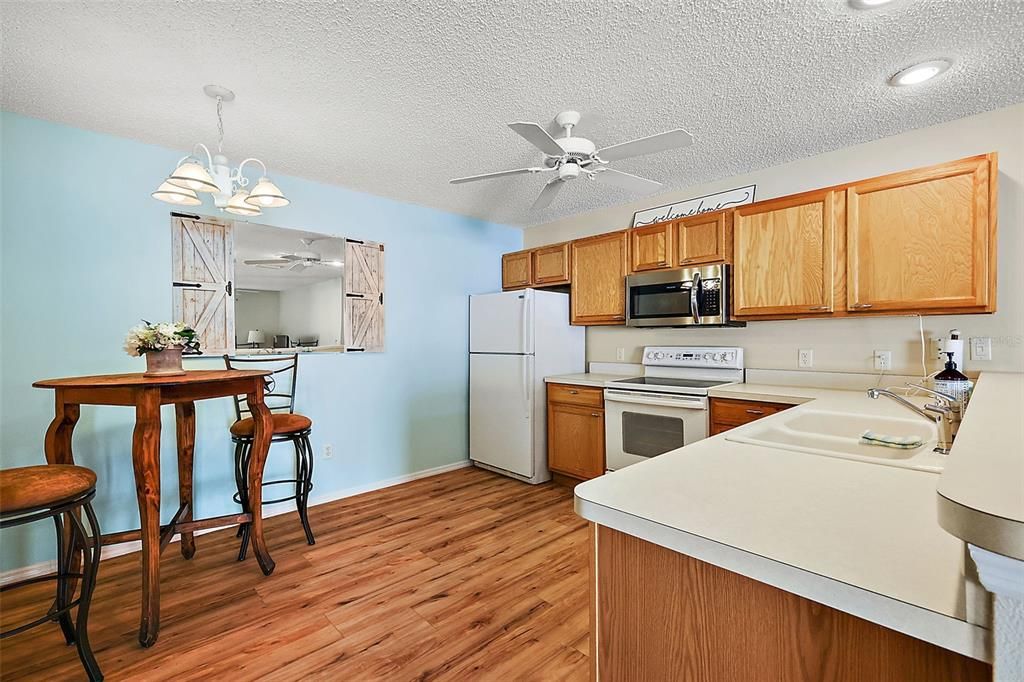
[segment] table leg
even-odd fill
[[[247,395],[247,399],[254,421],[254,437],[250,454],[248,474],[248,504],[252,517],[250,531],[254,553],[261,569],[265,575],[270,575],[276,566],[268,551],[263,533],[262,504],[262,484],[263,474],[273,430],[273,424],[271,414],[264,402],[262,379],[258,379],[256,391]]]
[[[175,404],[176,416],[176,432],[178,455],[178,469],[179,503],[183,506],[187,506],[187,511],[180,520],[185,521],[191,521],[194,517],[194,505],[193,482],[195,434],[195,406],[193,402]],[[187,559],[191,559],[195,553],[195,547],[194,536],[192,532],[181,533],[180,542],[180,548],[182,556]]]
[[[132,453],[140,520],[142,551],[142,609],[139,632],[139,643],[146,648],[155,643],[159,629],[160,583],[159,579],[160,537],[160,389],[143,389],[138,392],[136,403],[136,423],[134,433]]]
[[[80,415],[80,405],[65,402],[63,390],[57,389],[55,393],[55,415],[46,432],[44,440],[44,452],[48,464],[74,464],[72,445],[72,435]],[[67,571],[71,573],[80,573],[83,559],[82,549],[76,546],[70,514],[78,512],[70,512],[64,515],[63,523],[59,525],[61,536],[59,541],[67,559]],[[69,595],[74,595],[77,588],[78,578],[68,578],[64,587]]]

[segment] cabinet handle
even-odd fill
[[[578,390],[569,389],[568,392],[569,394],[574,395],[578,394]]]
[[[854,304],[852,307],[856,309],[867,309],[872,307],[872,304],[861,303],[859,304]]]
[[[748,409],[747,408],[746,413],[754,415],[760,415],[764,414],[763,410],[752,409]]]
[[[829,306],[814,306],[809,308],[810,311],[824,311],[829,309]]]
[[[603,416],[599,413],[591,413],[591,416],[594,417],[600,417]]]

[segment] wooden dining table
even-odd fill
[[[269,576],[276,567],[265,542],[261,509],[263,472],[273,430],[271,414],[264,401],[264,378],[271,372],[263,370],[194,370],[178,376],[148,378],[139,373],[87,376],[36,381],[32,386],[55,390],[55,416],[45,434],[45,453],[48,464],[73,464],[72,435],[83,404],[135,407],[132,459],[140,519],[140,529],[101,535],[103,545],[142,540],[142,605],[138,640],[144,648],[156,643],[159,630],[160,600],[160,554],[175,534],[180,534],[180,551],[187,560],[195,554],[194,532],[204,529],[249,523],[255,558],[263,573]],[[202,519],[194,519],[193,468],[195,444],[195,401],[241,395],[246,396],[255,424],[252,451],[248,472],[248,505],[240,513]],[[179,493],[179,508],[168,523],[161,525],[160,433],[161,429],[160,407],[165,404],[175,405]]]

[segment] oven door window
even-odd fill
[[[646,413],[624,411],[621,416],[622,422],[622,449],[623,453],[643,457],[654,457],[684,446],[684,420],[680,418]]]
[[[629,292],[631,317],[641,319],[692,317],[691,304],[690,282],[672,282],[670,283],[632,286]]]

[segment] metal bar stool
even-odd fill
[[[313,453],[309,438],[313,422],[303,415],[294,413],[294,402],[297,377],[298,354],[272,356],[244,357],[223,355],[227,369],[263,369],[272,371],[266,379],[265,403],[271,412],[273,424],[271,443],[292,442],[295,451],[296,475],[295,479],[283,479],[263,482],[263,486],[294,484],[294,494],[274,499],[264,499],[263,505],[294,500],[309,545],[315,545],[315,539],[308,520],[307,507],[309,494],[312,489]],[[235,474],[237,491],[232,499],[248,511],[247,476],[255,425],[245,395],[233,397],[237,420],[230,428],[235,450]],[[237,560],[244,561],[249,543],[249,523],[239,525],[237,536],[242,539]]]
[[[0,470],[0,530],[48,518],[53,518],[57,533],[57,569],[55,573],[26,579],[0,586],[0,593],[41,582],[56,581],[56,598],[46,615],[0,633],[0,640],[51,621],[58,621],[67,645],[75,644],[81,661],[90,680],[102,680],[103,676],[92,652],[88,637],[88,615],[101,555],[101,530],[91,505],[95,492],[96,474],[89,469],[72,465],[40,465]],[[92,534],[87,532],[79,514],[84,510]],[[75,583],[80,577],[81,585],[78,598],[74,599]],[[77,618],[72,622],[71,611],[77,606]]]

